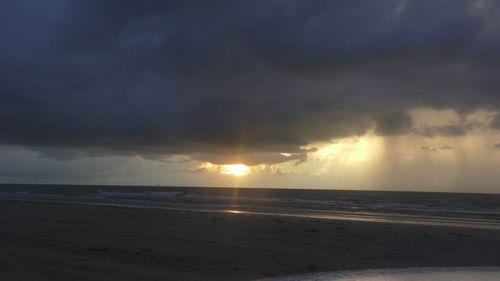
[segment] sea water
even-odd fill
[[[159,186],[93,186],[71,185],[23,185],[5,184],[0,186],[0,199],[9,200],[29,200],[59,202],[81,204],[98,204],[117,205],[127,207],[183,209],[218,212],[228,212],[236,214],[265,214],[330,219],[357,220],[377,222],[397,222],[402,223],[468,226],[482,228],[500,228],[500,194],[494,194],[413,192],[363,191],[296,189],[240,188],[163,187]]]

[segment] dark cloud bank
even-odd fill
[[[280,162],[289,159],[278,152],[293,153],[291,160],[303,161],[305,153],[300,147],[312,142],[363,134],[370,129],[381,135],[411,134],[413,122],[407,110],[419,107],[456,110],[463,114],[479,108],[498,111],[500,103],[500,22],[500,4],[496,1],[451,0],[305,1],[166,1],[84,0],[22,1],[12,0],[0,2],[0,142],[37,148],[55,153],[58,148],[73,148],[97,153],[137,153],[151,156],[174,153],[189,153],[198,159],[226,162],[213,155],[255,155],[248,163]],[[426,134],[462,135],[460,128],[437,128]],[[491,125],[500,129],[500,116]]]

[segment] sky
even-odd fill
[[[182,1],[132,0],[4,0],[0,5],[0,183],[46,183],[217,186],[478,192],[500,192],[500,2],[493,0],[255,0]]]

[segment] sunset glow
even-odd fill
[[[249,174],[250,172],[250,168],[247,166],[243,164],[233,164],[229,165],[225,165],[221,167],[221,173],[226,175],[241,176],[245,176]]]
[[[274,0],[270,1],[138,0],[0,0],[0,208],[5,215],[0,218],[0,280],[49,280],[53,281],[80,280],[240,280],[297,281],[324,280],[407,281],[411,280],[500,281],[500,24],[500,0],[354,0],[344,1]]]
[[[200,1],[116,1],[124,4],[82,0],[66,1],[5,0],[0,2],[2,23],[10,28],[0,29],[5,46],[0,47],[1,73],[9,73],[8,79],[0,79],[0,121],[4,122],[0,136],[0,183],[67,183],[78,184],[300,188],[468,192],[500,193],[500,98],[497,60],[500,53],[498,41],[500,1],[488,0],[456,1],[409,0],[349,1],[349,5],[336,1],[274,1],[269,5],[255,5],[250,1],[218,1],[217,9]]]

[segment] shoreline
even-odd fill
[[[222,212],[200,212],[185,210],[171,210],[152,208],[125,208],[113,206],[98,206],[60,203],[56,202],[26,202],[1,200],[0,207],[3,215],[0,220],[3,229],[0,233],[0,279],[9,280],[134,280],[249,280],[314,272],[387,268],[469,266],[498,266],[500,258],[500,230],[463,227],[405,224],[381,222],[368,222],[269,215]]]
[[[209,213],[230,213],[235,214],[258,215],[305,218],[328,220],[351,221],[382,223],[409,224],[416,225],[443,226],[488,229],[496,229],[500,230],[500,223],[494,220],[482,219],[476,219],[449,217],[435,217],[406,215],[372,214],[348,212],[328,211],[317,211],[301,210],[306,212],[301,213],[291,209],[287,213],[281,212],[255,210],[235,207],[236,208],[199,208],[174,206],[158,205],[152,204],[146,205],[119,203],[110,203],[85,201],[30,199],[10,199],[0,198],[0,201],[8,201],[70,205],[82,205],[123,208],[152,209],[178,211],[187,211]]]

